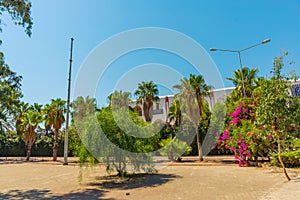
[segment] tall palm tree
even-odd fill
[[[181,112],[182,106],[179,100],[175,100],[171,105],[169,111],[169,117],[168,115],[170,122],[174,122],[175,127],[179,127],[181,122],[181,114],[182,114]]]
[[[181,101],[185,101],[184,105],[186,108],[187,113],[190,118],[196,127],[196,134],[198,150],[199,160],[203,161],[202,141],[201,140],[200,134],[198,128],[200,117],[203,115],[205,102],[204,97],[210,95],[210,91],[212,88],[212,86],[206,84],[204,79],[202,75],[196,75],[190,74],[190,75],[189,79],[185,78],[181,79],[181,84],[179,85],[175,85],[174,88],[179,90],[179,92],[176,96],[180,98]]]
[[[17,112],[16,121],[16,125],[15,123],[17,134],[20,134],[18,135],[22,134],[21,130],[18,128],[20,127],[22,123],[21,119],[22,117],[26,112],[29,108],[29,104],[27,103],[21,102]]]
[[[229,80],[233,82],[234,86],[236,86],[235,93],[240,97],[244,97],[243,90],[243,84],[242,75],[243,73],[245,91],[246,97],[251,98],[253,95],[253,90],[255,89],[256,83],[256,77],[258,70],[258,68],[249,69],[248,67],[243,67],[242,69],[242,73],[241,75],[241,70],[235,70],[233,75],[232,78],[227,78],[227,80]]]
[[[157,85],[152,81],[147,82],[143,81],[141,81],[143,82],[138,84],[138,88],[135,92],[134,95],[138,97],[136,102],[138,105],[138,103],[142,104],[144,116],[147,123],[152,121],[153,113],[153,101],[157,102],[159,99],[159,97],[157,96],[159,92],[157,88]]]
[[[109,95],[108,98],[109,102],[109,106],[113,106],[115,108],[121,108],[123,107],[128,108],[129,106],[130,98],[131,94],[130,92],[116,91],[115,92]]]
[[[95,98],[90,98],[89,96],[85,97],[79,96],[78,98],[71,103],[72,113],[71,112],[73,121],[74,119],[78,120],[82,119],[86,116],[92,114],[94,114],[97,109],[97,105],[96,100]]]
[[[179,91],[175,96],[176,99],[178,99],[182,106],[182,108],[186,113],[190,119],[191,119],[194,124],[198,124],[199,122],[200,114],[199,116],[199,111],[196,107],[195,109],[196,102],[196,98],[195,93],[190,83],[189,79],[188,79],[184,77],[180,81],[181,83],[177,85],[174,85],[173,88],[178,90]]]
[[[190,76],[189,81],[192,87],[195,92],[195,93],[197,100],[199,110],[199,114],[201,117],[204,112],[204,97],[210,95],[210,91],[213,89],[212,86],[206,84],[203,76],[202,75],[198,75],[190,74]]]
[[[51,99],[51,104],[47,104],[44,109],[45,115],[45,124],[46,130],[53,129],[54,131],[54,136],[53,155],[53,161],[57,161],[58,141],[59,130],[60,130],[65,120],[64,116],[65,108],[66,101],[62,100],[58,98],[59,99]]]
[[[43,117],[41,113],[33,106],[31,106],[20,116],[18,125],[17,126],[17,132],[21,133],[23,135],[23,139],[25,143],[27,151],[26,156],[26,161],[29,161],[30,156],[31,152],[32,145],[34,144],[36,137],[36,131],[38,127],[39,124],[43,121]]]

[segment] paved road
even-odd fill
[[[62,166],[61,163],[43,162],[34,162],[26,163],[18,162],[20,163],[0,164],[0,199],[135,199],[157,200],[190,199],[241,199],[245,200],[249,199],[299,199],[300,178],[296,178],[297,172],[292,171],[293,181],[287,183],[283,174],[260,168],[240,168],[236,166],[229,165],[215,166],[184,166],[184,164],[180,166],[175,165],[164,168],[156,174],[147,176],[141,176],[134,179],[122,180],[114,178],[108,177],[103,166],[98,166],[91,169],[85,169],[82,171],[83,175],[83,180],[79,184],[78,177],[80,170],[78,166],[72,163],[67,166]]]

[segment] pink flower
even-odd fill
[[[251,136],[252,134],[253,133],[249,132],[248,131],[247,136]]]
[[[294,126],[290,126],[290,131],[295,131],[296,129],[296,127]]]
[[[231,151],[235,152],[236,151],[235,147],[231,147],[231,149],[230,147]]]
[[[241,112],[246,113],[247,111],[247,109],[245,109]]]
[[[241,139],[242,135],[240,132],[238,135]]]
[[[299,135],[298,133],[297,138],[300,139],[300,134]]]
[[[268,140],[272,141],[272,136],[268,134],[267,137]]]
[[[282,140],[286,137],[283,135],[279,137],[281,138],[280,139]]]

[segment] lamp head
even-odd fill
[[[264,44],[265,44],[271,41],[270,39],[266,39],[261,43]]]

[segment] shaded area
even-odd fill
[[[51,200],[62,199],[66,199],[70,200],[75,199],[73,200],[82,199],[96,200],[100,199],[109,200],[114,200],[111,198],[107,199],[103,198],[103,196],[106,191],[98,189],[86,189],[82,191],[74,192],[68,194],[60,195],[52,195],[51,191],[49,190],[39,190],[33,189],[35,190],[29,190],[25,191],[19,190],[11,190],[5,193],[0,193],[0,199],[14,199],[19,200],[42,199]]]
[[[104,176],[96,177],[96,182],[93,182],[87,185],[92,186],[98,186],[105,189],[116,189],[123,190],[140,188],[151,187],[156,187],[164,184],[168,182],[172,181],[177,178],[182,178],[181,176],[170,174],[134,174],[127,178],[121,178],[115,175],[108,176]]]
[[[298,182],[300,182],[300,177],[296,177],[298,178],[293,179],[293,181]]]

